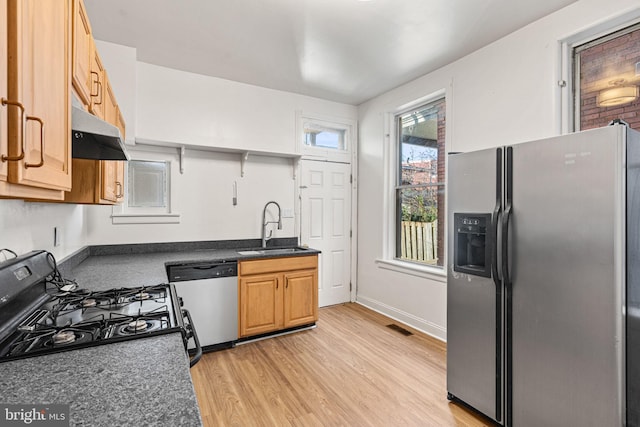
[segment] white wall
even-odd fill
[[[352,120],[357,119],[357,107],[166,68],[138,62],[136,66],[136,94],[135,99],[136,139],[175,142],[189,144],[287,152],[295,152],[296,111]],[[240,155],[187,149],[183,174],[179,174],[178,150],[168,149],[153,152],[130,150],[133,159],[172,160],[172,191],[174,210],[181,214],[180,224],[113,225],[111,219],[112,207],[87,206],[87,240],[95,244],[260,238],[262,209],[266,202],[274,199],[284,208],[295,209],[298,181],[293,180],[293,168],[289,159],[251,156],[246,164],[244,177],[240,176]],[[290,237],[298,234],[292,218],[284,218],[283,229],[274,231],[274,237]],[[108,71],[123,66],[130,74],[130,62],[111,61],[107,54],[102,57]],[[238,187],[238,206],[232,206],[232,187],[234,180]],[[119,89],[114,77],[114,88],[120,103]]]
[[[442,339],[446,339],[446,282],[383,269],[375,260],[383,257],[384,204],[384,146],[388,142],[385,136],[385,116],[399,107],[442,89],[447,90],[447,150],[452,151],[467,151],[545,137],[559,133],[561,113],[559,103],[561,90],[556,82],[561,76],[559,41],[615,16],[624,15],[637,15],[638,0],[582,0],[532,24],[460,60],[384,94],[360,106],[359,111],[359,162],[358,301]]]
[[[20,200],[0,200],[0,248],[8,248],[20,254],[36,249],[48,250],[59,260],[85,245],[86,225],[83,206],[48,203],[33,203]],[[54,247],[54,227],[57,227],[60,234],[60,246]],[[4,259],[1,255],[0,261]]]
[[[157,152],[147,151],[133,151],[133,158],[151,160],[172,160],[171,176],[173,207],[181,216],[179,224],[124,224],[112,225],[110,216],[112,211],[111,206],[92,206],[87,209],[88,240],[93,243],[127,243],[260,238],[262,209],[269,200],[276,200],[284,208],[294,209],[295,188],[290,161],[276,158],[265,158],[247,164],[244,178],[240,176],[239,155],[187,150],[184,162],[184,174],[180,174],[177,150],[161,150]],[[274,230],[274,237],[290,237],[296,234],[293,218],[284,218],[282,230]],[[232,206],[232,185],[235,180],[238,188],[238,205]]]
[[[137,138],[224,147],[235,147],[290,152],[295,152],[296,110],[341,118],[355,119],[357,115],[356,107],[348,105],[266,88],[180,71],[139,62],[137,69],[138,76],[137,95]]]

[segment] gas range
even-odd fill
[[[62,286],[54,278],[60,277],[53,257],[45,251],[35,251],[28,254],[0,263],[0,362],[51,353],[177,332],[181,332],[186,348],[188,340],[193,338],[196,343],[196,355],[191,361],[191,367],[197,362],[201,354],[199,343],[188,311],[181,308],[181,302],[173,285],[169,284],[131,288],[119,288],[102,291],[92,291],[84,289],[70,289],[74,286],[67,283]]]

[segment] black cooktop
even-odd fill
[[[188,335],[173,284],[168,284],[131,288],[119,288],[102,291],[92,291],[79,288],[72,282],[61,279],[54,259],[48,252],[35,251],[0,264],[0,362],[20,358],[146,337],[180,331],[186,341]]]

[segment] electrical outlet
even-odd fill
[[[282,217],[285,218],[293,218],[294,216],[293,211],[294,210],[290,208],[286,208],[284,209],[283,210]]]
[[[60,231],[59,227],[54,227],[54,247],[56,247],[60,246],[61,242],[61,229]]]

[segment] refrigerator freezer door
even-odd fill
[[[506,340],[511,343],[512,359],[512,413],[506,415],[512,426],[622,426],[623,390],[623,349],[622,312],[624,280],[624,129],[621,125],[604,128],[513,146],[513,218],[511,222],[510,273],[513,285],[505,290],[513,324]]]
[[[627,130],[627,219],[626,223],[627,247],[626,326],[626,389],[627,427],[640,426],[640,133],[632,130]]]
[[[502,410],[501,373],[501,347],[499,314],[501,310],[494,280],[485,274],[471,273],[477,268],[458,268],[468,262],[460,262],[457,269],[454,249],[463,250],[466,244],[454,244],[455,238],[468,238],[461,233],[459,237],[455,226],[472,228],[488,225],[487,230],[479,230],[477,242],[482,242],[482,231],[486,231],[487,250],[492,251],[494,233],[489,221],[496,205],[496,189],[501,167],[498,163],[497,154],[503,151],[494,149],[448,156],[448,182],[447,219],[449,226],[448,246],[447,313],[447,387],[449,394],[496,420],[500,420]],[[465,260],[476,259],[472,264],[483,263],[484,256],[469,255]],[[476,269],[481,272],[488,270],[483,266]],[[487,225],[482,218],[488,218]]]

